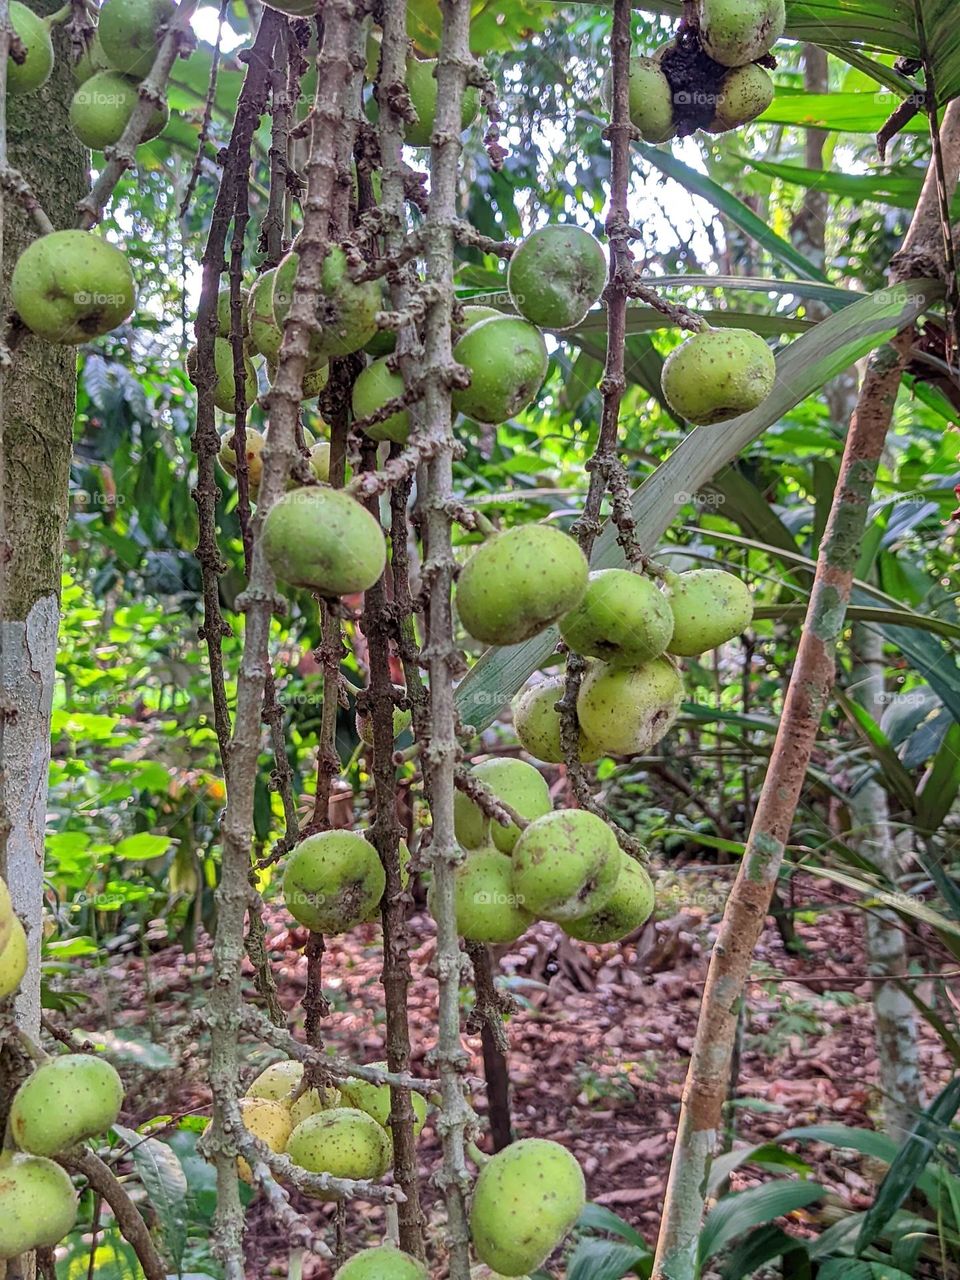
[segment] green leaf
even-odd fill
[[[606,1208],[593,1202],[587,1202],[578,1219],[577,1224],[578,1229],[612,1234],[637,1247],[647,1248],[644,1238],[638,1231],[617,1214]]]
[[[934,758],[932,767],[919,792],[917,811],[918,822],[923,830],[931,832],[936,831],[952,807],[960,789],[960,724],[954,723],[950,727]]]
[[[802,1240],[790,1235],[776,1224],[768,1224],[753,1231],[730,1255],[721,1273],[721,1280],[742,1280],[748,1276],[753,1276],[765,1263],[781,1257],[789,1258],[791,1268],[789,1273],[784,1266],[783,1274],[794,1280],[806,1279],[812,1275],[811,1263]]]
[[[917,898],[905,893],[890,891],[842,871],[829,867],[804,864],[804,871],[815,878],[822,878],[845,886],[884,906],[894,909],[899,913],[920,920],[934,928],[960,937],[960,923],[955,923]],[[799,865],[791,860],[791,865]]]
[[[570,1258],[566,1274],[567,1280],[618,1280],[630,1274],[648,1276],[652,1265],[652,1255],[646,1245],[641,1249],[634,1245],[593,1238],[584,1238],[578,1242]],[[639,1269],[646,1263],[645,1270]]]
[[[926,171],[919,166],[901,166],[870,174],[850,174],[829,170],[811,169],[796,165],[754,159],[742,154],[739,160],[765,175],[808,189],[814,189],[854,200],[859,203],[866,200],[911,210],[915,207]]]
[[[173,842],[170,837],[141,832],[123,839],[113,846],[112,853],[114,857],[125,859],[149,860],[161,856],[167,852]]]
[[[764,123],[841,131],[847,133],[876,134],[901,100],[897,94],[886,91],[871,94],[866,92],[814,94],[801,91],[778,89],[776,99],[758,119]],[[926,134],[929,128],[926,116],[922,111],[907,124],[904,131],[919,134]]]
[[[698,1249],[699,1260],[701,1265],[737,1238],[752,1229],[814,1202],[827,1194],[825,1187],[815,1182],[780,1179],[740,1192],[732,1193],[720,1200],[708,1216],[702,1228]]]
[[[866,709],[853,700],[842,690],[838,688],[833,692],[836,700],[880,766],[885,786],[894,795],[910,813],[915,813],[918,805],[918,798],[910,775],[904,767],[885,734]]]
[[[654,287],[712,289],[721,289],[726,293],[732,291],[741,291],[790,296],[794,295],[808,299],[822,301],[836,311],[850,305],[863,298],[863,293],[805,279],[783,280],[766,277],[747,277],[720,275],[705,275],[690,273],[684,274],[647,277],[647,282]]]
[[[134,1164],[159,1223],[164,1252],[174,1271],[179,1271],[186,1243],[188,1185],[186,1176],[177,1156],[169,1146],[153,1138],[145,1138],[131,1129],[115,1126],[115,1130],[129,1146]]]

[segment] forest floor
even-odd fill
[[[678,897],[675,912],[648,925],[636,942],[599,948],[568,942],[554,926],[540,924],[499,956],[501,972],[520,1006],[509,1022],[513,1122],[516,1135],[555,1138],[571,1148],[585,1170],[590,1198],[611,1209],[653,1240],[658,1222],[686,1066],[690,1054],[717,908],[709,877],[700,877],[707,890]],[[736,1094],[736,1143],[769,1141],[788,1128],[823,1123],[875,1127],[880,1105],[867,971],[861,935],[862,912],[847,908],[829,885],[806,879],[799,892],[821,913],[798,917],[796,948],[788,951],[769,920],[755,958]],[[177,1062],[174,1068],[144,1071],[122,1067],[129,1085],[124,1122],[139,1125],[160,1112],[208,1114],[209,1100],[201,1073],[202,1048],[183,1036],[192,1009],[202,1002],[209,977],[209,949],[201,945],[194,968],[174,946],[151,956],[148,995],[140,956],[117,956],[99,971],[82,1018],[85,1031],[101,1029],[157,1040]],[[384,1056],[379,926],[367,926],[327,942],[323,985],[331,1004],[327,1043],[352,1061],[371,1062]],[[430,1075],[424,1059],[433,1042],[436,987],[428,975],[434,948],[430,918],[414,915],[410,1014],[415,1074]],[[802,1150],[818,1178],[845,1207],[857,1212],[872,1201],[878,1170],[853,1151],[809,1143]],[[267,909],[268,943],[283,1005],[295,1022],[305,987],[304,931],[288,931],[284,912]],[[286,1246],[265,1208],[255,1199],[248,1212],[249,1277],[286,1276]],[[951,1067],[930,1027],[920,1024],[920,1054],[930,1094],[948,1080]],[[350,1246],[375,1242],[384,1222],[378,1205],[347,1214]],[[424,1182],[439,1164],[439,1141],[429,1120],[418,1145]],[[734,1171],[731,1186],[742,1189],[764,1179],[758,1170],[747,1167]],[[817,1229],[815,1209],[793,1215],[790,1226],[799,1233]],[[305,1259],[305,1280],[328,1280],[331,1270],[317,1259]],[[468,1038],[474,1077],[482,1078],[479,1037]],[[443,1217],[436,1193],[428,1187],[425,1208],[430,1221]],[[320,1221],[332,1221],[333,1207],[297,1202]],[[250,1056],[248,1079],[269,1059]],[[481,1118],[486,1107],[482,1089],[473,1099]]]

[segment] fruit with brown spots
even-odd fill
[[[342,1082],[341,1088],[344,1105],[360,1110],[371,1117],[386,1130],[390,1131],[391,1093],[389,1085],[378,1085],[356,1077],[350,1077]],[[418,1136],[422,1130],[426,1120],[428,1108],[427,1100],[422,1094],[411,1092],[411,1103],[414,1114],[414,1135]],[[370,1065],[386,1070],[387,1066],[386,1062],[376,1062]]]
[[[263,467],[262,453],[266,442],[264,435],[255,428],[247,426],[245,432],[245,449],[249,496],[256,500],[262,477]],[[234,431],[230,430],[222,436],[218,459],[225,472],[233,478],[237,476],[237,457]]]
[[[516,843],[513,853],[512,887],[525,909],[538,917],[560,923],[580,918],[599,910],[613,893],[619,874],[619,845],[611,829],[602,819],[587,811],[569,809],[552,812],[537,819],[524,829]]]
[[[664,363],[662,374],[662,390],[669,405],[678,415],[695,424],[708,425],[727,420],[754,409],[766,399],[773,389],[776,376],[776,364],[774,354],[763,338],[748,329],[708,329],[692,336],[671,352]]]
[[[290,1109],[281,1102],[261,1097],[247,1096],[239,1100],[239,1107],[243,1123],[248,1132],[261,1141],[273,1152],[283,1153],[293,1127]],[[248,1183],[252,1182],[252,1171],[246,1159],[239,1157],[237,1163],[239,1178]]]
[[[549,677],[519,693],[513,700],[512,709],[515,732],[525,750],[540,760],[550,763],[564,763],[561,733],[561,715],[555,706],[565,694],[565,676]],[[580,730],[578,758],[585,763],[598,759],[601,750]]]
[[[683,693],[682,681],[674,665],[665,658],[657,658],[636,668],[619,668],[600,663],[590,668],[583,680],[577,702],[578,718],[585,733],[606,753],[617,755],[636,755],[645,753],[668,732],[678,714]]]
[[[77,1214],[77,1198],[70,1177],[59,1165],[50,1160],[30,1155],[6,1153],[0,1159],[0,1259],[15,1258],[36,1248],[51,1247],[59,1243],[73,1228]]]
[[[378,281],[353,281],[346,255],[338,245],[328,249],[322,268],[319,293],[315,301],[316,315],[322,327],[311,343],[314,354],[327,358],[348,355],[361,349],[378,331],[375,318],[382,305],[382,295]],[[291,307],[297,286],[299,255],[291,250],[278,265],[273,284],[273,312],[276,325],[282,329]]]
[[[561,636],[570,649],[579,654],[599,658],[614,665],[636,665],[665,652],[673,630],[673,619],[667,599],[652,580],[627,570],[609,569],[591,573],[586,591],[577,607],[560,620]]]
[[[775,90],[772,78],[764,68],[752,63],[744,66],[731,69],[723,79],[719,96],[715,106],[714,119],[708,127],[709,132],[720,133],[742,126],[762,114],[773,101]]]
[[[337,1177],[355,1179],[376,1179],[388,1169],[392,1159],[392,1146],[389,1136],[378,1122],[358,1108],[340,1107],[309,1116],[294,1128],[287,1145],[287,1153],[293,1162],[313,1173],[328,1173]]]
[[[19,1148],[34,1155],[49,1156],[59,1154],[87,1138],[105,1133],[116,1122],[123,1100],[123,1088],[119,1075],[105,1059],[89,1054],[67,1054],[44,1061],[18,1089],[11,1104],[9,1123],[11,1135]]]
[[[512,883],[512,863],[510,857],[495,849],[472,850],[457,869],[455,890],[457,932],[469,941],[491,944],[501,944],[515,941],[533,924],[534,918],[525,908]]]
[[[303,1063],[293,1058],[272,1063],[258,1075],[246,1091],[247,1098],[258,1098],[282,1103],[294,1112],[293,1125],[299,1122],[295,1109],[307,1098],[316,1103],[315,1110],[327,1109],[339,1105],[340,1092],[334,1087],[324,1088],[322,1096],[317,1089],[310,1090],[294,1100],[302,1082],[304,1069]],[[303,1107],[299,1119],[311,1113]]]
[[[670,652],[679,656],[695,656],[726,642],[741,633],[749,625],[753,615],[753,597],[745,583],[733,574],[717,569],[700,569],[677,575],[672,573],[667,579],[668,599],[674,618],[674,631],[669,647]]]
[[[283,893],[286,906],[295,919],[313,931],[326,934],[342,933],[365,920],[377,906],[385,889],[385,875],[380,859],[371,843],[358,833],[333,830],[321,832],[302,841],[289,858],[283,877]]]
[[[489,788],[497,799],[509,806],[522,818],[533,820],[551,811],[552,803],[548,786],[542,774],[529,763],[508,757],[484,761],[472,770],[472,776]],[[512,853],[520,831],[514,822],[504,826],[500,822],[487,818],[478,805],[459,788],[454,796],[454,817],[457,840],[466,849],[480,848],[492,842],[501,853]]]
[[[631,122],[639,131],[644,141],[657,144],[667,141],[676,136],[674,117],[673,89],[658,59],[639,55],[630,59],[629,86],[629,113]],[[601,92],[602,99],[608,112],[612,114],[612,69],[604,77]]]
[[[386,546],[381,526],[369,511],[347,493],[324,486],[297,489],[284,495],[268,512],[261,534],[264,552],[272,570],[280,581],[294,587],[308,587],[329,598],[365,591],[381,577],[386,561]]]
[[[213,392],[214,403],[222,412],[232,415],[237,412],[237,394],[233,345],[230,340],[217,336],[214,340],[214,365],[216,377]],[[243,395],[245,408],[249,409],[257,400],[258,388],[256,372],[250,359],[245,354],[243,358],[244,378]],[[197,349],[195,345],[188,352],[186,364],[189,377],[195,382],[197,375]]]
[[[403,377],[388,364],[388,358],[384,357],[374,361],[361,371],[357,378],[352,391],[352,406],[355,419],[366,418],[379,410],[390,401],[404,394],[405,388]],[[406,410],[399,410],[383,420],[364,428],[364,433],[371,439],[377,441],[387,440],[402,444],[408,440],[410,429],[410,420]]]
[[[510,261],[508,272],[508,286],[513,303],[523,316],[536,325],[550,329],[563,330],[576,326],[599,300],[606,282],[607,266],[603,250],[594,236],[584,228],[574,225],[551,224],[535,231],[520,243]]]
[[[652,914],[655,900],[653,883],[647,871],[638,861],[621,851],[619,873],[613,893],[604,905],[597,911],[563,924],[564,932],[574,939],[596,944],[616,942],[640,928]]]
[[[334,1280],[428,1280],[428,1274],[423,1264],[408,1254],[400,1251],[391,1244],[364,1250],[351,1258],[334,1274]]]
[[[539,329],[524,319],[508,316],[496,316],[481,321],[471,326],[455,344],[453,359],[468,370],[471,378],[470,386],[453,391],[453,404],[458,411],[480,423],[497,424],[507,421],[533,402],[546,376],[549,361],[546,344]]]
[[[31,242],[16,261],[10,285],[11,302],[24,324],[35,334],[54,344],[76,345],[111,331],[124,321],[135,308],[135,289],[131,269],[123,252],[94,233],[80,230],[62,230],[41,236]]]
[[[715,61],[726,66],[739,67],[752,62],[769,52],[783,33],[786,20],[784,0],[699,0],[698,15],[700,37],[704,50]]]

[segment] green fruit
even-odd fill
[[[322,1091],[316,1088],[311,1088],[300,1095],[290,1106],[291,1127],[294,1128],[308,1117],[339,1106],[341,1101],[341,1094],[339,1089],[332,1087],[325,1087]]]
[[[651,915],[654,907],[654,888],[648,872],[637,861],[621,851],[619,875],[612,895],[597,912],[570,921],[563,925],[564,932],[574,939],[596,944],[616,942],[642,926]]]
[[[462,310],[462,322],[453,324],[452,333],[455,341],[474,325],[485,319],[502,318],[504,313],[496,308],[480,305],[463,305]]]
[[[724,78],[715,108],[714,118],[709,127],[709,132],[718,133],[739,127],[758,117],[772,103],[775,93],[775,87],[772,78],[764,68],[751,63],[745,66],[731,69]]]
[[[409,887],[411,877],[410,873],[411,853],[407,842],[401,838],[398,847],[398,856],[401,892],[406,892]],[[365,919],[365,923],[372,923],[380,920],[382,902],[375,907]]]
[[[418,116],[417,124],[407,122],[405,130],[405,140],[409,145],[423,147],[430,146],[435,123],[438,94],[438,84],[435,73],[438,63],[434,60],[419,60],[410,56],[407,61],[406,80],[412,103]],[[466,129],[476,118],[479,108],[479,97],[476,89],[469,85],[463,96],[461,114],[462,128]]]
[[[317,9],[316,0],[276,0],[271,0],[269,7],[292,17],[300,17],[309,18],[315,16]]]
[[[118,326],[132,313],[135,303],[134,281],[127,258],[122,251],[93,233],[79,230],[66,230],[49,233],[33,241],[17,259],[11,282],[11,301],[23,322],[32,332],[52,343],[76,345],[106,333]]]
[[[151,69],[159,48],[163,32],[168,26],[176,11],[174,0],[106,0],[100,10],[98,30],[102,48],[107,61],[114,69],[139,78],[145,77]]]
[[[331,830],[308,837],[299,844],[289,859],[283,877],[283,891],[286,907],[299,922],[315,932],[335,934],[343,932],[362,922],[379,903],[385,888],[385,873],[374,846],[357,833]]]
[[[303,1062],[293,1059],[279,1061],[269,1065],[255,1078],[246,1091],[246,1096],[291,1104],[293,1095],[299,1087],[303,1076]]]
[[[276,267],[262,273],[253,284],[248,295],[248,317],[250,341],[256,351],[270,361],[277,362],[282,341],[282,331],[274,317],[273,296]]]
[[[387,402],[404,393],[405,384],[402,376],[390,368],[385,357],[373,362],[360,372],[353,387],[352,400],[353,413],[356,418],[364,418],[377,411]],[[402,444],[406,443],[410,429],[409,414],[403,410],[374,425],[363,429],[366,435],[376,441],[388,440]]]
[[[291,586],[309,588],[328,598],[362,592],[378,581],[385,567],[386,545],[380,525],[370,512],[347,493],[318,485],[287,493],[270,509],[261,532],[264,553],[276,577]]]
[[[247,425],[245,432],[245,450],[247,465],[248,493],[251,499],[256,499],[262,478],[263,464],[262,454],[266,441],[262,433]],[[231,430],[222,436],[218,459],[222,467],[230,476],[235,478],[237,474],[237,459],[235,445],[235,433]]]
[[[513,304],[528,321],[548,329],[565,330],[577,325],[600,299],[607,280],[607,263],[599,241],[586,230],[575,225],[549,225],[534,232],[521,242],[510,261],[508,272],[508,287]]]
[[[25,62],[18,64],[9,54],[7,60],[7,90],[10,95],[17,96],[33,92],[48,81],[54,65],[54,52],[49,27],[45,21],[19,0],[10,0],[8,12],[11,26],[23,45],[26,52]]]
[[[457,868],[455,889],[457,931],[464,938],[471,941],[493,944],[513,942],[525,932],[535,920],[526,910],[512,883],[512,863],[509,857],[495,849],[477,849],[470,852],[463,863]]]
[[[219,290],[217,302],[217,313],[218,335],[223,338],[230,338],[232,317],[231,308],[231,288],[227,286]],[[240,330],[241,336],[246,337],[249,331],[249,290],[241,287],[239,296],[240,304]]]
[[[14,1096],[10,1111],[10,1131],[18,1147],[34,1155],[49,1156],[59,1154],[87,1138],[105,1133],[117,1120],[123,1101],[123,1087],[117,1072],[106,1060],[87,1054],[69,1054],[45,1060],[20,1087]]]
[[[666,651],[673,629],[673,618],[666,597],[650,579],[626,570],[609,569],[591,573],[586,591],[578,606],[560,620],[560,632],[567,646],[578,654],[600,658],[614,665],[637,665]]]
[[[328,357],[349,355],[361,349],[377,332],[376,315],[381,309],[381,293],[378,281],[355,282],[351,279],[346,254],[337,246],[333,246],[326,255],[321,274],[321,291],[317,299],[317,317],[323,327],[311,344],[317,355]],[[299,257],[296,252],[289,252],[276,269],[273,293],[274,318],[278,326],[282,327],[290,310],[295,290]]]
[[[471,1268],[470,1276],[470,1280],[506,1280],[502,1273],[493,1271],[492,1269],[482,1264]],[[517,1280],[531,1280],[527,1275],[514,1279]]]
[[[487,644],[515,644],[534,636],[575,607],[587,588],[588,564],[576,541],[555,527],[533,523],[488,537],[470,557],[459,576],[456,599],[461,624],[472,637]]]
[[[329,365],[325,357],[315,357],[305,372],[301,392],[301,401],[316,399],[326,387],[329,379]],[[276,362],[267,360],[267,371],[271,384],[275,383],[278,369]]]
[[[489,787],[495,796],[517,812],[520,817],[532,820],[550,812],[552,804],[546,781],[538,770],[526,762],[508,757],[483,762],[472,770],[472,776]],[[479,848],[489,843],[491,836],[497,849],[504,853],[512,852],[520,831],[512,821],[507,827],[485,817],[481,809],[463,792],[457,789],[454,799],[455,833],[460,844],[467,849]]]
[[[356,716],[356,726],[358,735],[365,745],[374,747],[373,726],[372,719],[368,714]],[[393,728],[395,740],[403,734],[410,726],[412,722],[412,711],[403,709],[395,708],[393,712]]]
[[[342,1082],[341,1087],[344,1105],[354,1108],[367,1114],[385,1129],[390,1130],[391,1093],[389,1085],[376,1085],[358,1078],[351,1077]],[[414,1135],[418,1137],[425,1124],[428,1108],[427,1100],[422,1094],[411,1092],[410,1096],[414,1115]],[[387,1064],[383,1062],[375,1062],[372,1066],[386,1069]]]
[[[98,72],[110,69],[100,41],[99,34],[95,32],[91,42],[74,65],[73,72],[75,83],[82,84]]]
[[[289,1107],[280,1102],[264,1098],[247,1096],[239,1100],[239,1107],[242,1120],[247,1131],[260,1140],[272,1151],[278,1153],[284,1152],[293,1127]],[[239,1176],[247,1183],[252,1182],[252,1172],[247,1160],[240,1156],[237,1163]]]
[[[769,52],[784,31],[786,18],[784,0],[699,0],[699,32],[704,49],[711,58],[725,66],[739,67],[752,62]]]
[[[734,575],[718,569],[702,569],[672,576],[668,579],[668,601],[674,617],[674,632],[668,650],[679,656],[696,656],[725,642],[742,633],[753,618],[753,597],[745,583]]]
[[[77,1197],[70,1178],[62,1168],[50,1160],[29,1155],[5,1154],[0,1159],[0,1259],[12,1259],[39,1247],[51,1247],[59,1243],[74,1227],[77,1214]]]
[[[15,915],[9,890],[4,880],[0,876],[0,957],[3,952],[13,933]]]
[[[629,77],[629,114],[631,123],[638,129],[644,141],[656,144],[667,141],[676,136],[673,89],[658,59],[640,56],[631,58]],[[607,112],[612,114],[612,69],[605,74],[601,92],[602,100]]]
[[[233,347],[230,340],[217,336],[214,340],[214,362],[216,378],[213,394],[214,403],[223,413],[235,414],[237,410]],[[249,408],[255,403],[258,393],[256,370],[248,357],[244,354],[243,361],[245,373],[244,390],[245,407]],[[197,349],[195,345],[188,351],[186,364],[189,378],[194,382],[197,372]]]
[[[555,706],[564,695],[566,681],[564,676],[550,677],[518,694],[513,700],[512,709],[515,731],[523,747],[532,755],[548,763],[564,763],[561,735],[561,717]],[[586,763],[597,759],[602,752],[580,730],[579,739],[579,759]]]
[[[544,338],[535,326],[520,318],[501,315],[478,322],[470,327],[456,343],[453,353],[454,360],[467,369],[471,377],[470,387],[453,391],[453,403],[456,410],[481,423],[499,424],[518,414],[534,400],[546,376],[549,360]]]
[[[353,1256],[335,1273],[334,1280],[428,1280],[428,1273],[423,1264],[409,1254],[401,1252],[390,1244],[379,1247],[367,1249]]]
[[[616,755],[636,755],[645,753],[668,732],[678,714],[683,693],[682,681],[674,665],[664,658],[657,658],[635,669],[617,668],[599,662],[588,671],[582,683],[577,705],[578,715],[582,729],[606,753]]]
[[[480,1260],[506,1277],[517,1277],[538,1267],[563,1240],[582,1211],[585,1201],[585,1183],[582,1171],[574,1156],[558,1143],[542,1139],[523,1139],[505,1148],[486,1162],[476,1182],[470,1214],[470,1229],[475,1251]]]
[[[769,396],[775,384],[776,366],[774,354],[762,337],[749,330],[731,328],[722,330],[711,329],[693,335],[672,351],[664,363],[662,374],[662,389],[668,404],[680,416],[695,424],[709,425],[732,418],[756,408]]]
[[[28,961],[28,945],[25,931],[18,917],[13,916],[6,943],[0,952],[0,999],[7,997],[17,991],[26,972]]]
[[[310,450],[309,466],[315,477],[322,484],[329,483],[331,449],[329,442],[322,441],[313,445]]]
[[[541,918],[560,923],[590,914],[600,909],[613,893],[619,873],[619,846],[613,832],[602,819],[587,811],[567,809],[551,812],[535,820],[521,833],[513,852],[512,886],[526,910]]]
[[[294,1163],[314,1173],[329,1173],[333,1176],[354,1179],[371,1179],[380,1177],[388,1169],[392,1159],[392,1146],[389,1136],[378,1122],[364,1112],[354,1108],[344,1107],[321,1112],[306,1118],[293,1130],[287,1145],[287,1153]]]
[[[120,139],[139,100],[138,82],[114,71],[102,71],[93,75],[78,87],[71,102],[69,111],[71,127],[80,141],[93,150],[102,150]],[[155,108],[141,140],[148,141],[162,132],[169,118],[169,110],[165,103],[163,109]]]

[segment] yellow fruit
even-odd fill
[[[327,1086],[322,1089],[313,1088],[306,1091],[297,1098],[290,1107],[290,1114],[291,1124],[294,1128],[308,1117],[339,1106],[341,1102],[341,1093],[339,1089]]]
[[[606,753],[616,755],[636,755],[645,753],[668,732],[678,714],[683,693],[682,681],[674,665],[664,658],[657,658],[637,668],[615,668],[601,662],[590,668],[583,680],[577,704],[578,718],[585,733]]]
[[[648,872],[637,861],[621,851],[619,875],[612,895],[600,910],[565,923],[562,928],[571,938],[595,944],[617,942],[643,925],[654,910],[654,888]]]
[[[283,890],[285,905],[292,915],[309,929],[322,933],[341,933],[364,921],[379,903],[385,888],[385,873],[374,846],[358,833],[330,830],[308,837],[299,844],[289,859],[283,877]]]
[[[668,651],[679,656],[695,656],[726,642],[739,634],[749,625],[753,615],[753,597],[745,583],[734,575],[722,570],[700,569],[667,578],[668,599],[674,618],[674,630]]]
[[[379,523],[366,508],[345,492],[319,486],[299,489],[284,495],[270,510],[262,528],[263,549],[272,570],[279,580],[293,587],[309,587],[327,598],[363,592],[379,580],[386,564],[386,543]]]
[[[763,338],[748,329],[710,329],[696,334],[672,351],[664,363],[661,380],[664,397],[675,412],[692,423],[707,425],[727,420],[754,409],[766,399],[773,389],[776,376],[776,361],[772,351]]]
[[[392,1146],[389,1136],[378,1122],[364,1112],[354,1108],[336,1108],[307,1117],[294,1129],[287,1144],[287,1152],[293,1162],[313,1173],[327,1172],[337,1177],[356,1179],[377,1179],[388,1169],[392,1159]]]
[[[546,781],[540,772],[529,763],[508,757],[483,762],[472,770],[473,776],[490,788],[494,795],[515,810],[521,817],[532,820],[551,811],[552,803]],[[466,849],[480,848],[492,842],[501,853],[509,853],[513,850],[520,832],[513,822],[506,826],[486,817],[480,808],[462,791],[457,789],[454,800],[455,831],[459,843]]]
[[[0,952],[0,998],[4,998],[16,992],[26,972],[28,961],[28,945],[25,931],[19,919],[14,915],[9,927],[10,931],[5,945]]]
[[[247,426],[245,430],[245,450],[247,465],[248,489],[250,498],[256,500],[262,478],[263,468],[262,453],[266,443],[264,435],[254,428]],[[221,444],[218,459],[223,468],[230,476],[235,478],[237,474],[237,462],[234,431],[230,430],[221,437]]]
[[[35,1155],[52,1156],[67,1150],[84,1139],[105,1133],[117,1120],[123,1101],[123,1085],[115,1069],[104,1059],[88,1054],[68,1054],[42,1062],[17,1091],[11,1104],[9,1124],[12,1136],[21,1149]]]
[[[600,658],[614,665],[636,665],[664,653],[673,631],[673,618],[666,597],[650,579],[626,570],[610,569],[591,573],[586,591],[577,606],[560,620],[561,636],[570,649],[579,654]]]
[[[584,810],[559,810],[538,818],[521,833],[513,852],[512,883],[515,894],[526,910],[539,917],[561,923],[599,911],[613,894],[620,871],[620,848],[612,831],[602,819]]]
[[[555,706],[565,694],[565,676],[552,676],[519,693],[513,700],[512,709],[515,732],[525,750],[540,760],[551,763],[564,763],[561,734],[561,717]],[[596,760],[601,754],[600,749],[580,730],[578,758],[584,763]]]
[[[68,1174],[51,1160],[30,1155],[7,1153],[0,1157],[0,1259],[11,1259],[40,1247],[51,1247],[59,1243],[72,1229],[76,1221],[77,1197]]]
[[[244,1126],[252,1135],[259,1139],[273,1152],[283,1153],[292,1130],[290,1110],[280,1102],[258,1097],[247,1096],[239,1100],[239,1106]],[[252,1170],[246,1159],[239,1157],[237,1163],[239,1176],[247,1183],[252,1182]]]

